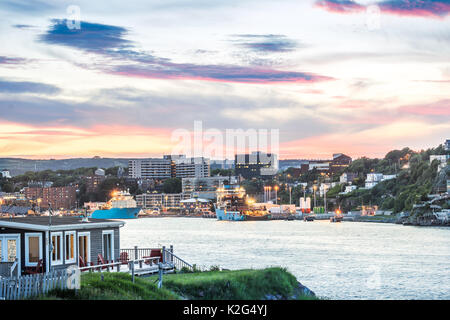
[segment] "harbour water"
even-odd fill
[[[417,227],[392,224],[354,222],[332,223],[325,221],[306,222],[300,221],[252,221],[244,222],[218,221],[214,219],[188,218],[144,218],[127,221],[121,232],[121,248],[129,248],[137,245],[141,247],[155,247],[159,245],[174,245],[175,253],[190,263],[208,267],[214,264],[226,269],[260,268],[271,266],[280,266],[285,267],[296,276],[299,281],[320,296],[335,299],[450,299],[450,228],[442,227]]]

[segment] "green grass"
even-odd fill
[[[298,283],[296,278],[285,269],[276,267],[259,270],[214,271],[209,271],[196,273],[174,274],[168,274],[163,277],[163,286],[171,290],[177,294],[188,299],[199,300],[241,300],[254,299],[259,300],[266,299],[266,295],[280,296],[284,299],[292,299],[295,294],[297,299],[312,299],[312,297],[300,295],[298,291]],[[148,281],[154,281],[152,276]]]
[[[124,273],[103,273],[104,277],[103,282],[99,273],[82,274],[81,281],[81,287],[76,294],[74,290],[53,290],[45,296],[39,298],[44,299],[95,300],[169,300],[180,299],[177,295],[164,288],[158,289],[154,283],[137,277],[135,279],[135,283],[132,282],[131,275]]]
[[[54,290],[45,295],[37,298],[55,300],[61,299],[68,300],[165,300],[184,299],[201,300],[205,299],[212,300],[246,300],[251,299],[262,300],[267,299],[267,295],[275,296],[279,299],[316,299],[315,297],[305,296],[299,291],[297,279],[285,269],[275,267],[258,270],[248,270],[220,271],[215,268],[211,271],[188,273],[167,274],[163,276],[163,289],[158,289],[156,285],[157,276],[142,278],[136,277],[134,284],[130,275],[125,273],[103,273],[103,281],[100,273],[91,273],[83,274],[81,278],[81,288],[76,292],[72,290]]]

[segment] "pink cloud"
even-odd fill
[[[450,100],[443,100],[433,103],[429,104],[413,105],[400,107],[398,110],[401,112],[406,113],[418,115],[429,116],[450,116]]]
[[[365,10],[365,6],[359,4],[354,1],[348,0],[319,0],[321,1],[316,1],[315,6],[330,12],[337,13],[352,13],[359,12]]]
[[[374,2],[373,5],[378,5],[383,13],[400,16],[422,17],[429,18],[444,19],[450,12],[450,3],[446,0],[387,0],[383,1]],[[344,14],[361,12],[366,10],[366,6],[358,3],[352,0],[317,0],[315,6],[330,12]]]

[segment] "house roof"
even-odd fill
[[[50,231],[66,230],[102,228],[117,227],[121,227],[125,224],[123,221],[119,221],[104,219],[92,219],[87,222],[82,222],[81,217],[53,216],[51,218],[51,225],[49,225],[49,216],[28,216],[26,217],[0,218],[0,227],[6,227],[31,230]]]

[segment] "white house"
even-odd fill
[[[346,194],[351,192],[357,189],[357,186],[353,185],[349,185],[351,186],[346,186],[344,192],[342,193]]]
[[[381,182],[383,178],[383,174],[379,173],[368,173],[366,179],[365,184],[365,188],[368,189],[372,188],[380,182]]]
[[[448,160],[450,156],[448,155],[430,155],[430,164],[435,160],[439,161],[438,172],[442,169],[446,167],[447,163],[447,159]]]
[[[11,178],[10,171],[6,169],[5,169],[1,171],[1,174],[2,178]]]
[[[391,175],[383,175],[382,181],[393,179],[394,179],[398,176],[395,174]]]

